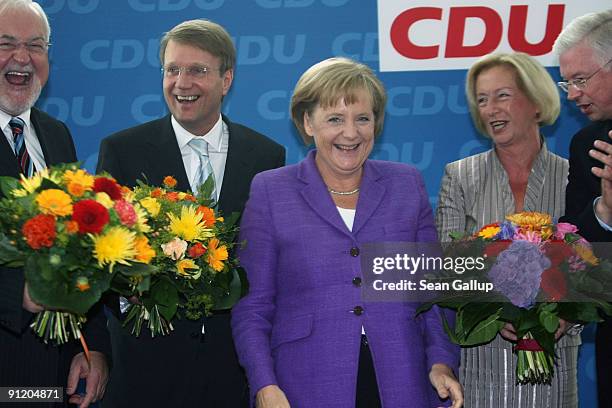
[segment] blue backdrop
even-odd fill
[[[100,139],[114,132],[167,114],[162,94],[158,46],[161,34],[185,19],[208,18],[224,25],[233,37],[238,55],[234,83],[222,110],[233,120],[258,130],[286,146],[288,163],[295,163],[305,156],[305,148],[289,120],[288,105],[293,86],[303,71],[318,61],[333,56],[346,56],[363,62],[378,72],[378,33],[376,1],[358,0],[40,0],[49,16],[52,28],[51,67],[50,79],[38,103],[39,107],[68,124],[75,138],[79,157],[91,171],[95,168]],[[471,123],[464,95],[464,70],[443,71],[387,72],[379,74],[387,89],[389,98],[385,128],[374,149],[373,158],[410,163],[422,171],[433,205],[436,199],[444,164],[489,148],[487,141],[479,137]],[[555,125],[543,129],[550,149],[566,158],[571,136],[588,122],[572,105],[564,101],[560,118]],[[580,407],[595,407],[592,333],[588,333],[581,351],[580,372]],[[551,75],[558,80],[558,68],[550,68]]]

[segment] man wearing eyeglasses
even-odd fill
[[[49,73],[48,51],[50,32],[48,19],[39,4],[28,0],[1,0],[0,6],[0,124],[3,134],[0,138],[0,175],[16,177],[23,175],[29,176],[51,165],[77,161],[75,149],[71,135],[65,124],[54,119],[33,107],[46,83]],[[61,387],[72,396],[63,398],[84,407],[102,397],[108,377],[108,369],[105,354],[110,355],[110,343],[108,334],[105,328],[106,320],[100,307],[97,314],[90,314],[84,333],[91,350],[91,359],[89,364],[78,343],[74,342],[58,347],[44,344],[29,328],[35,314],[44,308],[31,299],[22,269],[0,267],[0,387]],[[79,378],[87,378],[86,395],[74,394]],[[61,405],[50,403],[36,403],[40,407]]]
[[[570,148],[568,185],[566,191],[566,202],[565,221],[576,224],[581,235],[591,242],[612,242],[612,43],[612,10],[589,14],[575,19],[560,34],[554,46],[554,50],[559,57],[561,75],[566,79],[558,84],[567,94],[568,100],[575,102],[577,106],[593,123],[582,129],[573,137]],[[597,374],[598,379],[599,407],[612,407],[609,392],[612,388],[612,322],[609,318],[598,326],[596,342]]]
[[[122,184],[133,186],[139,179],[161,186],[165,176],[172,175],[178,180],[177,189],[196,191],[204,176],[211,172],[215,183],[214,196],[222,213],[228,215],[235,211],[241,212],[247,199],[251,181],[256,173],[285,165],[285,149],[270,139],[248,128],[230,121],[221,111],[222,102],[231,87],[234,75],[235,49],[230,37],[223,27],[208,20],[193,20],[180,23],[162,37],[160,49],[164,97],[171,114],[163,118],[112,135],[101,142],[98,171],[108,171]],[[126,316],[119,311],[109,322],[113,348],[113,372],[104,405],[115,408],[130,407],[184,407],[239,408],[248,406],[248,389],[244,374],[238,363],[231,334],[229,313],[219,313],[198,322],[186,320],[172,322],[175,330],[165,337],[152,338],[146,328],[137,339],[120,323]]]

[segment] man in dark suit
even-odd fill
[[[568,185],[566,191],[566,208],[564,220],[577,225],[580,233],[590,242],[612,242],[612,39],[612,9],[601,12],[588,14],[575,19],[565,28],[556,41],[554,48],[559,57],[561,75],[566,79],[558,84],[567,94],[568,99],[574,102],[593,123],[582,129],[573,137],[570,148]],[[596,341],[596,355],[599,402],[599,407],[612,407],[612,402],[608,394],[612,386],[612,319],[608,318],[598,326]]]
[[[49,69],[48,52],[50,28],[46,15],[40,6],[30,0],[3,0],[0,4],[0,122],[3,134],[0,141],[0,175],[17,177],[21,174],[29,175],[50,165],[77,161],[74,144],[69,131],[65,125],[33,107],[48,78]],[[28,328],[35,314],[43,310],[43,306],[36,304],[30,297],[22,269],[0,267],[0,386],[13,386],[66,387],[68,395],[75,392],[79,378],[87,377],[87,395],[72,395],[70,401],[85,407],[102,396],[108,376],[108,369],[104,350],[110,354],[109,339],[105,329],[105,319],[101,313],[93,313],[84,331],[91,350],[91,360],[90,365],[76,342],[57,347],[46,345]]]
[[[268,138],[221,115],[221,104],[232,83],[235,63],[235,50],[229,34],[219,25],[206,20],[192,20],[180,24],[164,35],[161,42],[160,55],[163,72],[163,93],[171,115],[112,135],[102,141],[97,171],[107,171],[121,183],[133,186],[138,179],[160,186],[164,177],[170,175],[178,179],[177,189],[194,191],[211,171],[215,182],[215,197],[223,215],[242,211],[247,198],[252,178],[259,172],[284,165],[285,149]],[[200,322],[182,320],[174,322],[174,331],[167,336],[152,338],[145,328],[139,338],[135,338],[121,324],[122,315],[119,311],[118,318],[111,317],[109,324],[113,349],[113,373],[105,403],[114,408],[140,406],[239,408],[248,406],[248,391],[244,374],[238,363],[231,334],[229,313],[218,313]]]

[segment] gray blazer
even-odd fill
[[[465,391],[465,407],[475,408],[520,407],[545,407],[568,408],[577,406],[577,359],[578,347],[581,343],[580,335],[567,334],[556,344],[557,363],[551,385],[517,386],[515,377],[516,357],[512,349],[512,344],[498,335],[490,344],[462,349],[459,376]],[[455,231],[473,234],[483,226],[504,219],[506,215],[515,213],[515,204],[507,174],[493,149],[448,164],[442,179],[435,221],[440,241],[450,241],[449,233]],[[568,161],[548,151],[544,142],[530,173],[524,204],[524,211],[535,211],[549,214],[556,219],[565,213],[565,192],[569,167]]]

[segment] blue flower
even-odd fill
[[[526,241],[514,241],[505,251],[501,252],[497,258],[495,263],[488,273],[489,278],[493,284],[495,289],[509,299],[511,303],[518,307],[529,308],[535,304],[535,300],[540,288],[541,276],[544,270],[550,267],[551,264],[548,258],[544,255],[536,244]]]
[[[515,229],[513,225],[510,221],[505,221],[500,224],[500,230],[496,236],[493,238],[496,240],[510,240],[514,237],[515,233]]]

